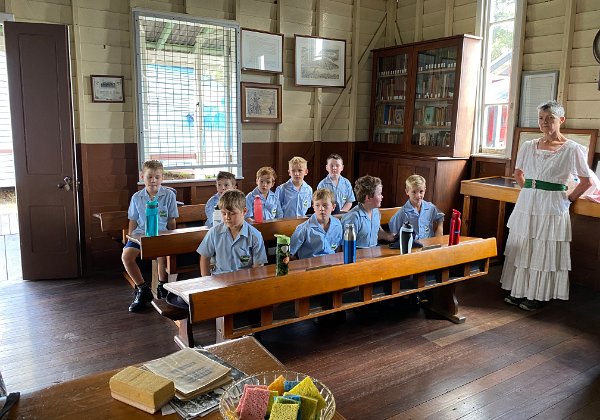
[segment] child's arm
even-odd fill
[[[434,232],[434,236],[443,236],[443,219],[440,221],[435,222],[434,227],[435,228]]]
[[[210,276],[211,274],[210,258],[203,255],[201,255],[200,258],[200,268],[201,276]]]
[[[352,202],[346,202],[340,210],[341,211],[346,212],[350,210],[352,206]]]
[[[129,220],[128,229],[128,234],[131,235],[133,231],[137,228],[138,224],[136,220]]]
[[[389,232],[387,232],[381,228],[381,226],[380,225],[378,232],[378,238],[379,240],[383,240],[389,242],[393,242],[394,240],[394,234]]]
[[[176,229],[176,219],[173,217],[169,217],[167,221],[167,228],[168,230],[172,230]]]

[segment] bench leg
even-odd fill
[[[453,322],[459,324],[465,322],[466,318],[458,313],[458,302],[455,294],[456,284],[450,284],[445,286],[432,289],[432,298],[430,303],[425,308],[448,319]]]
[[[174,321],[178,327],[178,335],[174,336],[174,340],[180,348],[194,347],[194,341],[193,337],[192,326],[190,322],[188,317],[180,320]]]

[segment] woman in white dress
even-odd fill
[[[560,134],[560,126],[565,122],[564,109],[556,100],[539,105],[539,128],[543,134],[541,138],[525,142],[519,149],[516,161],[514,177],[522,189],[508,222],[509,234],[504,254],[505,260],[501,280],[502,288],[511,291],[504,301],[526,310],[537,310],[543,301],[569,298],[569,284],[568,273],[571,267],[570,253],[571,227],[569,211],[570,204],[583,194],[591,185],[584,147]],[[572,191],[567,192],[567,182],[572,174],[581,181]]]

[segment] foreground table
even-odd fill
[[[153,415],[147,413],[114,399],[110,395],[108,384],[109,378],[121,369],[117,369],[66,382],[37,391],[22,395],[20,400],[8,415],[7,419],[49,419],[64,418],[89,420],[94,419],[125,419],[129,420],[158,418],[167,419],[179,419],[178,415],[161,416],[160,411]],[[286,368],[253,337],[246,337],[218,344],[207,348],[222,359],[248,374]],[[220,413],[216,411],[207,415],[202,419],[221,419]],[[333,419],[345,419],[337,412]]]

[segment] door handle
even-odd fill
[[[72,186],[72,178],[68,176],[67,176],[63,178],[64,183],[59,183],[57,187],[59,188],[57,189],[62,189],[66,191],[67,191],[71,190]]]

